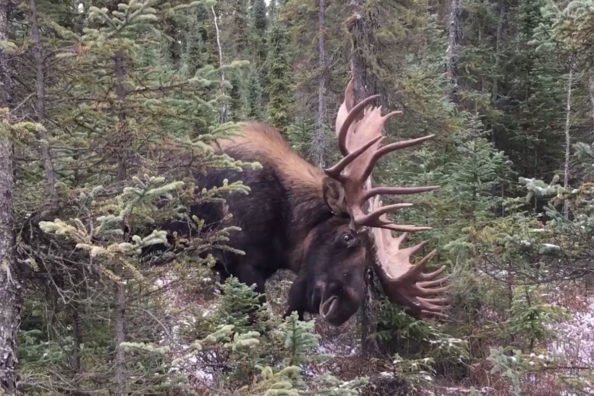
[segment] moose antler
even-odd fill
[[[443,286],[447,280],[448,276],[442,276],[445,266],[431,272],[424,272],[427,264],[435,254],[435,249],[420,260],[415,266],[411,262],[411,256],[424,247],[425,242],[406,248],[399,247],[406,237],[408,233],[402,233],[397,237],[392,237],[392,231],[378,228],[371,229],[376,249],[376,264],[381,284],[390,301],[407,307],[412,315],[416,317],[429,317],[446,318],[445,312],[448,306],[448,300],[439,296],[447,291],[447,286]],[[382,205],[378,196],[371,205],[376,206]]]
[[[369,103],[379,96],[375,95],[365,99],[351,109],[346,116],[340,113],[337,117],[337,133],[338,143],[344,158],[332,167],[325,170],[327,175],[341,183],[345,191],[346,208],[356,226],[378,227],[403,232],[412,232],[430,229],[430,227],[419,227],[411,225],[400,225],[381,219],[384,214],[413,205],[408,203],[399,203],[376,208],[371,213],[366,213],[366,204],[369,199],[379,195],[401,195],[432,191],[438,188],[437,186],[409,187],[379,187],[369,188],[368,180],[375,165],[380,158],[393,151],[419,144],[433,137],[434,135],[387,144],[383,144],[385,138],[382,134],[385,122],[391,117],[401,112],[391,112],[384,116],[381,115],[381,107],[368,107]],[[341,107],[341,112],[347,111],[347,98]],[[347,91],[347,97],[351,86],[350,82]],[[340,126],[338,120],[342,120]]]
[[[369,106],[379,95],[367,97],[354,107],[352,81],[347,85],[344,101],[340,108],[336,121],[336,132],[340,150],[344,157],[334,166],[325,170],[328,176],[340,182],[344,189],[345,205],[355,227],[371,227],[376,249],[376,268],[385,291],[391,301],[408,307],[413,315],[419,317],[445,317],[444,312],[447,308],[447,299],[437,297],[448,289],[441,286],[447,278],[440,275],[445,268],[429,273],[424,272],[425,266],[433,256],[433,251],[416,265],[411,265],[410,257],[423,247],[424,243],[408,248],[399,248],[408,232],[427,230],[431,228],[411,225],[400,225],[388,220],[386,214],[413,205],[409,203],[399,203],[383,206],[379,195],[402,195],[433,191],[438,186],[408,187],[372,187],[370,176],[375,165],[380,158],[393,151],[413,146],[432,138],[434,134],[384,145],[385,137],[383,133],[385,123],[390,117],[402,113],[397,111],[382,116],[381,107]],[[392,237],[392,231],[403,232],[399,237]]]

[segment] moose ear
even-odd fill
[[[323,180],[323,197],[325,202],[330,209],[333,214],[337,215],[347,213],[347,209],[345,197],[345,192],[343,187],[341,183],[329,177],[325,177]]]

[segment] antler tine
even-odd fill
[[[356,217],[354,220],[355,224],[371,226],[373,224],[377,224],[377,226],[381,226],[385,225],[384,223],[388,224],[379,218],[385,214],[391,212],[395,210],[413,206],[413,203],[398,203],[380,207],[380,208],[373,211],[371,213]]]
[[[436,278],[438,276],[445,271],[446,267],[444,266],[443,266],[438,269],[430,273],[424,273],[422,279],[425,281],[432,280]],[[448,275],[444,277],[445,279],[449,279],[449,275]]]
[[[378,227],[391,230],[398,231],[414,232],[426,230],[430,230],[432,227],[402,225],[398,225],[387,220],[380,219],[382,216],[394,210],[412,206],[412,204],[404,203],[398,203],[384,206],[380,205],[372,205],[374,209],[367,214],[361,215],[359,211],[355,211],[356,215],[354,219],[355,224],[362,226]],[[380,195],[406,195],[437,190],[439,186],[423,186],[421,187],[377,187],[364,191],[360,198],[359,204],[362,206],[369,198],[376,197]]]
[[[439,189],[439,186],[430,186],[408,187],[387,187],[384,186],[380,187],[375,187],[370,189],[365,192],[364,197],[364,201],[374,196],[383,195],[407,195],[425,192],[430,192]]]
[[[342,158],[339,162],[330,168],[325,169],[324,172],[329,176],[334,178],[338,180],[342,180],[341,172],[358,157],[370,147],[375,143],[385,138],[382,136],[378,136],[372,139],[368,142],[362,146],[351,153]]]
[[[448,286],[443,286],[447,280],[447,276],[428,281],[423,280],[428,274],[424,273],[425,266],[434,254],[429,254],[416,265],[410,264],[410,255],[396,251],[392,253],[391,261],[385,262],[388,257],[378,258],[378,274],[383,287],[388,297],[391,301],[405,306],[415,317],[431,317],[443,319],[447,318],[446,312],[449,306],[447,298],[439,297],[448,291]],[[387,230],[378,230],[385,233],[391,233]],[[395,273],[393,277],[390,273]]]
[[[392,232],[386,229],[374,228],[372,231],[377,249],[376,254],[376,265],[378,274],[383,287],[388,297],[391,301],[405,306],[415,317],[436,318],[443,319],[447,318],[448,300],[440,296],[448,290],[447,286],[443,286],[447,280],[447,276],[440,276],[445,270],[445,266],[431,272],[424,272],[428,263],[436,254],[435,249],[416,264],[411,264],[411,257],[425,246],[425,242],[406,248],[400,248],[408,233],[403,233],[396,237],[392,236]],[[381,206],[381,199],[377,196],[372,201],[372,210]]]
[[[381,147],[372,154],[371,158],[366,166],[365,170],[363,175],[366,180],[371,174],[378,160],[387,154],[391,152],[396,150],[405,148],[422,143],[427,140],[431,139],[435,135],[429,135],[419,138],[402,141],[389,144]],[[383,117],[386,119],[393,113],[391,113]]]
[[[373,95],[366,98],[359,103],[351,109],[339,130],[337,136],[340,151],[345,156],[349,154],[348,149],[346,146],[347,134],[350,127],[353,122],[360,114],[371,102],[379,97],[379,95]]]
[[[437,254],[437,250],[432,250],[432,251],[421,259],[421,261],[416,264],[411,271],[410,274],[411,277],[416,277],[423,272],[428,262]],[[408,255],[412,257],[412,253]]]
[[[420,144],[436,136],[432,133],[431,135],[427,135],[419,138],[411,139],[406,140],[393,143],[383,146],[374,154],[374,158],[376,156],[380,158],[386,154],[396,150],[407,148],[416,145]]]
[[[386,230],[401,232],[411,232],[428,231],[432,229],[432,227],[426,226],[403,225],[398,224],[391,222],[387,222],[383,224],[379,223],[376,225],[372,225],[372,227],[377,227]]]
[[[418,285],[422,287],[432,287],[441,285],[450,278],[449,276],[445,276],[443,277],[435,280],[427,281],[422,281],[418,282]],[[445,266],[441,268],[445,269]]]

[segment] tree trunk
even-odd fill
[[[125,75],[124,54],[122,50],[118,50],[115,55],[114,58],[116,82],[116,93],[118,100],[118,124],[116,129],[117,133],[117,140],[123,143],[115,149],[118,151],[118,180],[122,181],[127,178],[127,168],[129,164],[129,144],[127,136],[126,114],[124,108],[124,102],[127,95],[127,91],[124,85]]]
[[[353,13],[348,23],[352,41],[351,64],[351,75],[353,86],[354,104],[358,103],[367,97],[369,93],[367,88],[368,84],[367,64],[364,54],[364,48],[365,44],[369,44],[370,37],[367,33],[369,28],[366,24],[367,22],[364,17],[364,8],[365,0],[353,0],[351,2]],[[368,283],[366,287],[366,297],[360,308],[359,313],[361,355],[365,357],[369,355],[375,348],[373,341],[370,337],[372,330],[372,323],[370,309],[373,302],[373,298],[372,289]],[[366,183],[367,188],[371,188],[371,176]],[[371,261],[368,263],[371,268],[372,263]],[[369,260],[373,260],[376,258],[370,257]]]
[[[126,366],[125,352],[121,344],[126,341],[125,321],[126,307],[127,302],[126,295],[126,284],[121,280],[115,281],[114,312],[114,336],[115,340],[114,373],[114,394],[118,396],[122,396],[127,394],[127,384],[128,378]],[[124,104],[127,94],[127,90],[124,84],[126,73],[124,61],[124,54],[122,50],[118,50],[114,56],[116,83],[116,93],[118,100],[118,121],[117,138],[124,143],[121,149],[119,160],[117,177],[120,182],[124,182],[128,175],[127,168],[129,161],[129,145],[125,145],[128,138],[127,123],[127,116],[124,108]]]
[[[504,31],[507,14],[507,7],[506,0],[499,0],[498,6],[499,8],[499,15],[496,34],[495,51],[495,60],[491,91],[491,103],[496,109],[498,105],[498,97],[499,93],[498,89],[499,77],[499,70],[501,62],[501,51]],[[497,145],[497,138],[495,128],[493,128],[491,134],[493,144]]]
[[[219,26],[219,19],[215,10],[214,6],[211,6],[211,11],[213,15],[213,19],[216,35],[216,39],[218,54],[219,66],[221,70],[220,77],[221,75],[221,81],[220,85],[221,93],[224,94],[225,76],[223,70],[223,54],[221,42],[221,38]],[[219,113],[219,120],[222,124],[227,121],[227,105],[225,102],[226,99],[223,99],[220,106]],[[223,94],[223,98],[226,96]]]
[[[311,156],[314,162],[320,167],[324,167],[325,163],[324,155],[325,153],[325,137],[327,116],[326,93],[328,82],[328,74],[326,60],[325,29],[325,0],[319,0],[318,27],[319,72],[318,101],[318,109],[316,130],[314,134],[313,143],[311,149]]]
[[[591,113],[590,113],[592,117],[592,137],[594,137],[594,72],[591,72],[589,77],[588,78],[588,93],[590,96]]]
[[[569,165],[570,161],[570,153],[571,137],[570,133],[571,123],[571,100],[572,94],[573,72],[573,66],[571,63],[569,72],[567,85],[566,108],[565,136],[565,150],[564,173],[563,186],[566,190],[569,185],[570,169]],[[563,213],[566,219],[568,216],[568,202],[564,200]]]
[[[115,315],[114,319],[115,325],[115,356],[114,360],[115,370],[114,376],[115,384],[114,394],[118,396],[122,396],[127,394],[127,376],[125,352],[122,346],[126,339],[125,324],[126,302],[126,285],[120,281],[117,281],[115,288]]]
[[[80,313],[81,306],[78,302],[72,303],[72,323],[73,327],[72,331],[73,341],[73,347],[71,361],[71,365],[73,372],[80,376],[83,372],[82,358],[82,354],[81,347],[84,343],[83,339],[82,328],[82,319]]]
[[[12,199],[14,186],[12,162],[12,144],[7,138],[0,135],[0,394],[13,395],[17,393],[17,381],[16,368],[17,360],[16,353],[17,333],[19,326],[22,303],[21,286],[14,255],[14,230],[12,206]],[[9,108],[11,103],[10,93],[12,87],[6,54],[0,49],[0,108]],[[9,0],[0,0],[0,40],[8,40],[8,13],[10,4]],[[2,123],[9,121],[0,119]]]
[[[36,113],[35,120],[47,127],[46,118],[46,94],[45,96],[46,84],[44,55],[38,23],[36,0],[29,0],[31,32],[31,36],[33,44],[33,54],[36,72],[36,102],[35,111]],[[48,192],[47,196],[51,206],[57,204],[56,176],[51,157],[51,153],[49,143],[49,133],[45,130],[41,130],[39,134],[41,145],[40,152],[44,167]]]
[[[499,15],[497,29],[496,33],[495,54],[495,64],[494,68],[495,72],[493,78],[492,84],[491,101],[494,105],[497,101],[498,89],[498,82],[497,78],[500,65],[501,50],[503,38],[503,34],[507,13],[507,6],[505,0],[499,0]]]
[[[447,60],[447,76],[450,87],[450,98],[455,102],[457,101],[458,85],[458,64],[459,50],[461,38],[460,22],[461,12],[461,0],[450,0],[450,11],[448,25],[448,37]]]
[[[354,102],[355,104],[367,97],[367,71],[363,48],[366,40],[366,31],[363,10],[365,0],[352,0],[352,4],[353,14],[351,18],[349,29],[351,33],[352,42],[351,65],[351,69],[353,84]]]

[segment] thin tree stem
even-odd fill
[[[213,15],[213,18],[216,35],[217,49],[218,50],[219,66],[221,69],[220,75],[221,77],[221,82],[220,86],[222,92],[224,89],[225,76],[222,69],[223,65],[223,53],[220,36],[219,22],[218,21],[219,19],[213,6],[211,6],[211,11]],[[226,122],[227,118],[227,105],[223,99],[221,105],[219,112],[219,120],[221,123]]]
[[[318,25],[318,45],[319,67],[320,72],[318,90],[318,110],[316,130],[311,151],[314,162],[320,167],[324,167],[325,163],[324,155],[325,151],[325,138],[327,114],[326,95],[328,80],[325,37],[325,0],[319,0]]]
[[[588,88],[589,96],[591,104],[591,108],[592,128],[592,135],[594,139],[594,74],[590,74],[589,76],[588,83]]]
[[[22,287],[19,273],[16,269],[13,206],[14,179],[13,172],[13,145],[9,139],[0,134],[0,303],[0,394],[17,395],[17,376],[16,372],[17,360],[17,333],[19,328],[22,303]],[[7,54],[0,47],[0,108],[11,108],[12,77],[9,70]],[[8,40],[8,21],[10,0],[0,0],[0,41]],[[10,118],[6,120],[0,120],[0,123],[10,122]]]
[[[126,340],[125,323],[126,303],[126,285],[120,281],[117,281],[115,287],[115,314],[114,318],[115,326],[115,371],[114,375],[115,383],[115,394],[119,396],[123,396],[127,394],[127,372],[126,367],[125,352],[122,345]]]
[[[33,55],[35,63],[36,77],[35,88],[36,86],[36,104],[35,108],[36,114],[35,120],[42,124],[46,124],[46,87],[45,64],[44,53],[41,41],[41,36],[38,24],[37,8],[37,4],[36,0],[30,0],[29,5],[31,29],[31,36],[33,43]],[[46,181],[48,192],[48,199],[51,205],[55,205],[57,201],[56,178],[56,174],[51,156],[50,145],[50,135],[44,127],[39,133],[40,143],[40,152],[46,176]]]
[[[571,137],[570,133],[571,123],[571,102],[572,94],[573,72],[573,68],[570,64],[570,67],[567,84],[566,109],[565,136],[565,150],[564,173],[563,186],[566,190],[569,186],[570,170],[570,153]],[[568,203],[566,199],[563,208],[563,213],[566,219],[568,216]]]
[[[124,54],[122,50],[118,50],[114,57],[114,61],[116,81],[116,93],[118,100],[118,118],[117,133],[118,139],[123,142],[127,142],[127,127],[126,114],[124,108],[124,102],[127,95],[127,91],[124,82],[126,74],[124,62]],[[118,149],[120,149],[118,161],[118,180],[122,181],[127,178],[127,169],[129,162],[129,146],[125,143]]]
[[[455,102],[457,94],[459,82],[458,81],[458,61],[461,36],[460,22],[461,12],[461,0],[451,0],[450,5],[450,12],[448,26],[448,37],[447,60],[447,76],[450,86],[450,98]]]

